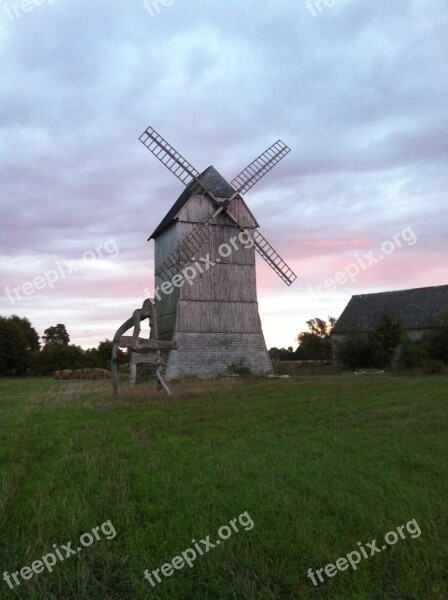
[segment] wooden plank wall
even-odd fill
[[[227,218],[220,216],[216,221],[214,236],[206,241],[203,246],[194,255],[203,272],[191,263],[182,265],[181,270],[193,265],[195,275],[191,285],[186,281],[181,288],[176,288],[169,294],[161,294],[161,300],[157,304],[159,339],[173,339],[175,332],[258,334],[262,333],[258,309],[256,288],[255,253],[254,247],[248,247],[247,239],[240,243],[238,238],[239,230],[232,225]],[[177,245],[179,240],[189,233],[194,226],[205,219],[215,210],[212,204],[206,197],[194,196],[180,212],[179,219],[157,237],[155,257],[156,268]],[[245,219],[253,226],[258,225],[242,200],[235,199],[232,204],[232,211],[239,220]],[[229,244],[231,249],[229,256],[222,256],[218,250],[221,244]],[[206,265],[200,258],[206,258],[207,254],[215,265],[206,270]],[[228,241],[234,237],[238,251]],[[156,287],[161,285],[162,280],[156,276]]]

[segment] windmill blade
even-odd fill
[[[254,229],[245,217],[240,223],[237,223],[237,225],[241,231],[253,231],[251,235],[254,241],[254,246],[256,250],[260,255],[269,265],[280,278],[289,286],[297,279],[296,275],[285,262],[261,233],[258,229]],[[233,216],[226,213],[226,216],[229,217],[232,222],[236,223],[236,219]]]
[[[157,269],[155,274],[161,277],[165,280],[169,280],[174,275],[179,272],[181,265],[190,262],[197,252],[203,245],[206,240],[210,240],[213,236],[216,228],[213,227],[212,222],[214,216],[201,223],[197,224],[181,241]]]
[[[202,195],[207,191],[201,184],[199,180],[200,174],[194,167],[161,136],[151,127],[148,127],[139,138],[145,147],[166,167],[193,193]]]
[[[239,193],[245,193],[280,161],[285,156],[290,152],[290,148],[280,140],[279,140],[269,148],[251,163],[236,177],[232,180],[231,185],[236,191],[236,195]]]
[[[246,229],[227,209],[229,202],[239,194],[246,192],[281,160],[290,150],[280,139],[247,166],[231,183],[235,191],[225,203],[219,202],[212,192],[202,185],[199,172],[162,137],[152,127],[148,127],[139,139],[152,154],[165,166],[194,194],[207,195],[217,209],[212,216],[195,226],[192,230],[178,245],[158,268],[156,274],[167,280],[177,272],[181,264],[190,261],[192,257],[203,245],[206,239],[210,239],[214,235],[215,229],[212,224],[217,215],[223,212],[229,220],[241,230]],[[286,284],[290,286],[297,277],[259,231],[254,230],[254,244],[257,251]]]
[[[255,249],[285,283],[289,286],[294,282],[297,277],[295,274],[259,231],[256,228],[253,233],[253,237],[255,244]]]
[[[205,241],[211,239],[217,230],[213,225],[213,221],[217,213],[221,212],[221,208],[217,208],[219,209],[207,220],[195,226],[189,234],[180,242],[176,248],[158,268],[156,274],[167,280],[179,271],[181,264],[190,262],[192,258],[203,245]],[[281,279],[289,286],[294,282],[297,277],[286,263],[258,230],[254,229],[252,235],[255,249]],[[252,229],[250,223],[245,219],[239,223],[231,213],[225,212],[226,218],[241,231],[246,231]]]
[[[225,203],[221,203],[206,189],[204,193],[210,198],[217,209],[213,215],[203,222],[194,227],[192,231],[182,240],[176,248],[157,269],[157,274],[167,279],[171,277],[174,270],[179,267],[182,262],[188,262],[191,258],[201,247],[206,238],[206,231],[210,237],[215,233],[211,223],[222,210],[238,229],[244,229],[227,209],[230,202],[239,194],[248,190],[278,163],[291,150],[280,140],[279,140],[258,157],[235,178],[231,184],[235,191]],[[289,270],[295,276],[291,281],[287,270],[284,280],[290,284],[297,277]],[[266,259],[262,249],[265,245],[260,240],[260,254]],[[274,269],[277,273],[277,262]]]
[[[216,231],[213,222],[217,215],[223,211],[223,207],[215,198],[213,201],[218,208],[213,215],[203,222],[195,226],[192,230],[178,245],[158,268],[156,274],[167,280],[179,271],[182,263],[190,262],[192,258],[203,245],[206,239],[211,239]],[[281,279],[289,286],[294,282],[297,276],[258,230],[254,229],[252,234],[255,249]],[[239,222],[230,211],[226,210],[223,215],[235,226],[241,231],[245,231],[253,229],[250,223],[245,219]]]

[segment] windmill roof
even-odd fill
[[[396,317],[400,319],[406,329],[426,329],[434,326],[434,320],[440,317],[443,312],[448,311],[448,285],[438,286],[371,294],[357,295],[352,297],[333,329],[333,333],[344,333],[351,330],[360,331],[369,331],[374,329],[377,325],[385,311],[392,311]]]
[[[217,197],[222,198],[229,198],[235,191],[232,187],[220,174],[213,166],[210,166],[200,175],[199,179],[202,184]],[[154,238],[173,222],[180,211],[186,204],[193,194],[187,187],[179,197],[156,228],[148,239],[149,240]]]

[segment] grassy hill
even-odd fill
[[[101,532],[91,545],[55,564],[51,573],[46,570],[12,588],[0,578],[0,597],[39,600],[248,599],[421,600],[446,600],[448,575],[447,464],[448,377],[318,375],[304,375],[281,381],[250,378],[174,382],[172,399],[157,395],[151,383],[140,385],[135,393],[113,398],[107,381],[55,381],[48,379],[0,380],[0,572],[14,573],[71,541],[74,548],[80,547],[79,537],[109,520],[117,534],[108,538]],[[320,569],[375,539],[381,549],[385,534],[415,519],[422,533],[414,538],[404,529],[405,538],[357,564],[314,585],[306,571]],[[159,568],[207,535],[221,543],[174,572],[152,587],[142,574]],[[240,527],[225,540],[218,537],[218,529],[246,512],[254,527]]]

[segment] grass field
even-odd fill
[[[49,379],[0,380],[0,573],[18,571],[71,540],[76,549],[80,536],[109,520],[117,533],[112,539],[101,538],[53,567],[11,588],[0,579],[0,597],[39,600],[243,599],[448,600],[448,488],[447,457],[448,377],[320,375],[309,374],[285,380],[232,379],[204,382],[190,380],[173,384],[173,398],[157,396],[151,383],[139,386],[135,394],[113,399],[108,382],[56,381]],[[218,529],[246,511],[253,521],[253,528],[240,530],[188,566],[165,578],[153,588],[143,577],[144,570],[154,571],[207,535],[216,541]],[[422,535],[403,539],[385,550],[336,575],[315,587],[306,572],[322,568],[375,539],[383,541],[385,534],[416,518]]]

